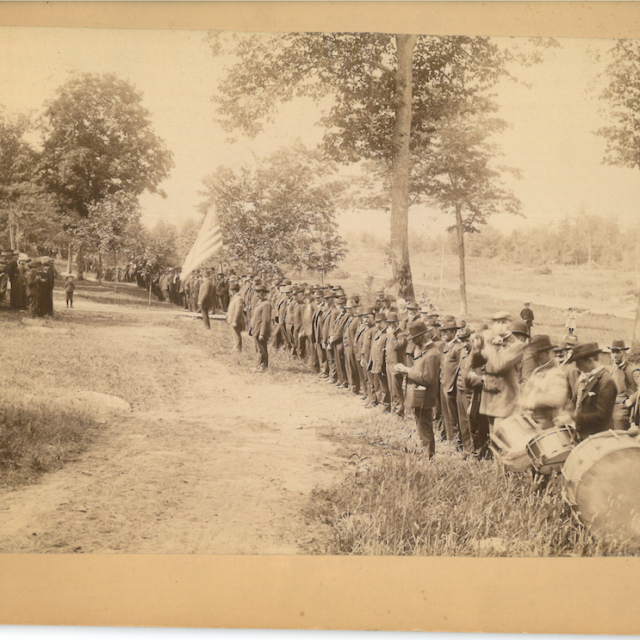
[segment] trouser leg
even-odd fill
[[[203,322],[206,329],[208,330],[210,329],[209,310],[209,305],[206,301],[202,303],[201,308]]]
[[[458,412],[458,422],[460,430],[460,435],[463,449],[467,452],[474,452],[475,448],[475,444],[472,436],[469,417],[470,398],[463,392],[458,392],[456,397]]]
[[[255,339],[256,350],[258,354],[258,366],[264,369],[268,369],[268,355],[267,340],[259,340],[257,336]]]
[[[237,327],[233,327],[233,329],[235,340],[235,347],[238,352],[242,351],[242,336],[240,328],[236,326]]]
[[[392,409],[396,414],[401,416],[404,415],[404,404],[403,381],[403,375],[401,374],[393,373],[388,366],[387,371],[387,376],[390,392]]]
[[[344,345],[341,343],[334,345],[334,350],[338,384],[343,385],[348,385],[345,360]]]
[[[425,448],[425,453],[431,460],[435,454],[435,439],[433,430],[432,417],[433,410],[430,408],[415,408],[414,413],[418,435],[422,444]]]

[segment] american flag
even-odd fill
[[[218,224],[217,217],[214,211],[210,210],[207,214],[197,238],[192,248],[186,258],[181,271],[181,279],[184,280],[193,271],[223,248],[222,232]]]

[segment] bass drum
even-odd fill
[[[493,453],[506,470],[520,472],[525,471],[531,467],[531,460],[527,451],[527,443],[541,431],[538,424],[528,416],[518,415],[513,415],[509,417],[495,422],[490,433]]]
[[[565,498],[575,511],[582,523],[603,534],[616,534],[629,537],[640,542],[640,440],[637,429],[632,432],[611,430],[593,435],[582,442],[570,452],[562,470]]]

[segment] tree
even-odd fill
[[[12,249],[23,249],[27,243],[42,245],[46,243],[46,238],[54,235],[60,231],[52,218],[52,200],[38,182],[38,152],[24,139],[25,134],[32,128],[31,120],[27,116],[20,114],[9,116],[0,107],[0,220],[5,223],[8,231],[8,243]]]
[[[266,273],[277,273],[283,266],[297,269],[316,268],[326,253],[331,255],[329,267],[344,255],[343,243],[337,234],[334,218],[337,200],[345,185],[333,178],[335,167],[325,162],[318,151],[311,152],[299,144],[292,148],[280,150],[253,166],[244,165],[237,169],[222,166],[205,178],[200,208],[203,213],[214,207],[223,235],[227,259]]]
[[[415,178],[413,187],[417,200],[425,196],[442,210],[455,216],[455,223],[451,229],[456,230],[460,281],[461,313],[466,314],[468,310],[466,288],[465,255],[464,234],[478,232],[480,226],[485,225],[492,214],[507,213],[521,215],[521,204],[511,191],[505,188],[500,178],[503,171],[519,176],[517,170],[504,167],[491,167],[491,160],[499,154],[499,148],[489,140],[492,133],[505,129],[507,123],[501,119],[489,117],[488,112],[498,109],[489,101],[484,101],[484,112],[477,106],[475,115],[466,113],[466,109],[440,123],[428,154],[419,158],[414,169]]]
[[[633,40],[618,40],[609,53],[610,61],[605,71],[608,82],[600,97],[609,106],[605,113],[610,121],[609,125],[601,128],[596,133],[606,139],[606,147],[603,162],[612,165],[633,168],[640,168],[640,42]],[[639,276],[636,291],[637,304],[632,343],[633,352],[640,353],[640,278]]]
[[[239,62],[230,66],[213,99],[217,102],[222,124],[230,131],[238,128],[251,137],[259,134],[265,121],[273,117],[278,104],[301,96],[318,100],[331,95],[332,103],[318,123],[326,129],[322,149],[332,159],[345,163],[369,160],[378,163],[390,177],[389,190],[384,204],[390,206],[392,273],[401,295],[413,297],[413,288],[409,258],[408,231],[411,167],[415,152],[424,153],[440,120],[452,111],[452,106],[466,102],[470,96],[486,91],[502,78],[510,75],[506,65],[517,57],[512,51],[501,49],[488,38],[444,37],[366,33],[289,33],[236,37],[234,52]],[[220,35],[212,34],[210,40],[214,56],[226,51]],[[521,61],[534,62],[540,58],[535,52]],[[462,73],[466,82],[458,81]]]
[[[142,103],[142,94],[131,84],[118,78],[113,74],[77,73],[58,89],[55,98],[47,102],[42,123],[43,147],[41,162],[43,178],[48,190],[56,196],[59,213],[68,225],[82,226],[91,213],[109,210],[109,206],[100,206],[116,197],[136,198],[146,191],[166,197],[158,185],[168,177],[173,164],[171,152],[166,149],[164,141],[154,133],[149,113]]]

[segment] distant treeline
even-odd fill
[[[559,221],[530,224],[506,233],[491,225],[484,226],[480,233],[469,233],[465,235],[466,256],[490,258],[518,264],[541,265],[576,265],[633,268],[640,256],[640,223],[633,225],[622,225],[614,217],[585,213],[574,216],[568,216]],[[454,232],[450,232],[445,235],[441,233],[431,237],[426,233],[410,234],[410,254],[439,253],[444,243],[447,254],[457,254],[457,244]],[[365,231],[347,236],[349,243],[357,242],[364,246],[385,250],[385,244],[371,232]]]

